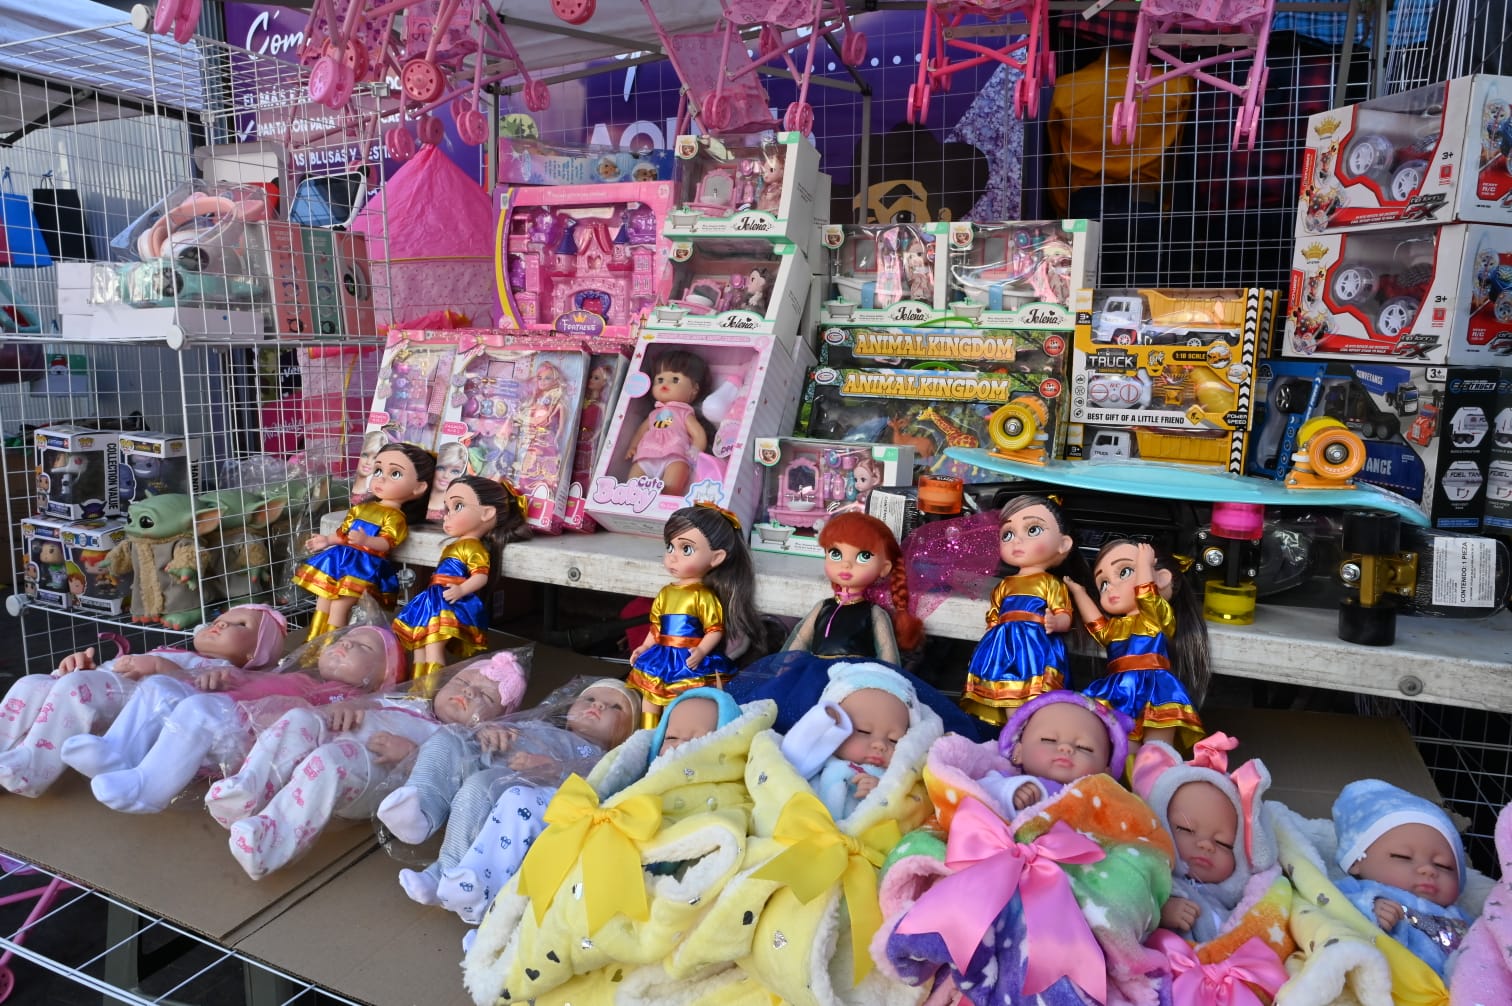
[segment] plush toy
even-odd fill
[[[204,494],[201,498],[206,504],[216,507],[221,514],[215,545],[215,553],[225,568],[221,583],[225,598],[233,603],[266,601],[271,594],[273,579],[270,527],[282,517],[288,505],[287,495],[277,493],[257,493],[231,488]]]
[[[183,494],[165,494],[129,504],[125,541],[114,547],[105,560],[111,574],[118,577],[130,570],[134,575],[131,609],[133,622],[149,624],[160,623],[172,629],[187,629],[201,622],[204,604],[222,599],[220,585],[212,578],[201,583],[196,556],[202,544],[201,537],[213,531],[221,521],[221,510],[208,506],[194,510],[192,498]]]

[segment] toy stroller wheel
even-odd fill
[[[1428,164],[1422,160],[1412,160],[1398,167],[1392,175],[1389,190],[1392,197],[1395,201],[1405,202],[1418,192],[1423,182]]]
[[[788,106],[784,116],[784,129],[791,131],[796,131],[806,135],[812,133],[814,118],[813,107],[806,102],[794,102]]]
[[[198,24],[202,5],[201,0],[183,0],[179,14],[175,21],[173,36],[178,43],[187,44],[193,37]]]
[[[866,34],[852,27],[847,32],[841,46],[841,59],[847,65],[853,67],[859,66],[865,59],[868,47],[868,40]]]
[[[0,1003],[8,999],[15,986],[15,981],[13,972],[7,967],[0,967]]]
[[[1377,319],[1377,331],[1383,336],[1394,339],[1410,326],[1417,315],[1421,303],[1414,297],[1398,297],[1390,300],[1382,307]]]
[[[718,134],[730,126],[731,104],[729,100],[725,95],[717,93],[711,93],[704,103],[699,113],[699,117],[704,128],[712,134]]]
[[[1359,645],[1388,646],[1394,644],[1397,612],[1395,607],[1384,605],[1364,606],[1351,596],[1341,600],[1339,611],[1338,636],[1341,640]]]
[[[431,102],[438,98],[444,89],[445,79],[438,66],[422,58],[409,60],[402,68],[400,77],[403,90],[406,95],[415,101],[423,104]]]
[[[339,104],[332,100],[337,93],[339,69],[340,64],[330,55],[321,55],[310,72],[308,83],[309,100],[335,108]]]
[[[353,37],[348,40],[342,54],[343,62],[353,73],[354,81],[362,81],[366,79],[370,71],[369,53],[365,44],[359,39]]]
[[[931,89],[929,83],[919,84],[910,85],[908,100],[908,121],[912,124],[924,125],[927,119],[928,109],[931,96]]]
[[[344,63],[336,63],[336,75],[335,92],[332,97],[329,107],[334,109],[344,107],[351,97],[355,83],[355,72]]]
[[[1343,304],[1348,304],[1363,300],[1371,296],[1376,291],[1377,279],[1373,270],[1364,266],[1345,266],[1335,273],[1330,284],[1335,300]]]
[[[1361,136],[1347,148],[1341,162],[1351,176],[1366,176],[1377,170],[1383,171],[1389,168],[1395,155],[1395,150],[1390,140],[1378,134]]]
[[[458,134],[463,142],[471,146],[481,145],[486,139],[486,125],[484,115],[475,108],[466,106],[454,106],[453,112]]]
[[[385,136],[385,149],[390,158],[401,161],[406,160],[413,156],[416,151],[416,146],[414,138],[402,124],[390,129]]]
[[[772,25],[768,24],[762,27],[758,36],[757,45],[757,59],[760,60],[764,56],[775,55],[782,47],[782,33]]]
[[[533,112],[544,111],[549,108],[551,98],[548,85],[544,81],[532,80],[525,85],[524,92],[525,101],[528,109]]]
[[[591,19],[596,11],[596,0],[551,0],[551,6],[554,13],[558,18],[568,24],[575,25],[581,25]]]
[[[445,137],[445,130],[444,125],[439,118],[433,115],[428,115],[417,121],[417,131],[419,142],[425,145],[439,145]]]

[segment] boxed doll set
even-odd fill
[[[78,520],[119,515],[124,512],[119,485],[119,433],[66,424],[38,428],[34,435],[36,458],[36,488],[39,513],[68,520]]]
[[[644,328],[674,333],[727,332],[778,338],[791,356],[799,342],[799,326],[812,284],[806,256],[796,244],[745,239],[703,239],[673,243],[667,265],[668,295],[649,312]]]
[[[947,307],[966,324],[985,327],[1058,327],[1057,317],[1070,305],[1073,291],[1096,285],[1100,228],[1096,221],[1078,220],[991,223],[951,222],[948,229]]]
[[[1293,262],[1284,356],[1363,360],[1393,356],[1396,361],[1434,364],[1495,365],[1512,352],[1512,228],[1473,224],[1322,235],[1299,239]]]
[[[133,576],[129,571],[119,575],[113,574],[105,562],[112,549],[126,540],[126,521],[119,518],[71,522],[61,529],[73,594],[72,608],[95,615],[118,616],[128,611]]]
[[[453,478],[465,473],[507,482],[526,499],[528,524],[543,531],[560,531],[567,503],[589,356],[579,341],[485,330],[463,330],[451,375],[437,445],[437,472],[427,510],[433,521],[442,515],[446,488]]]
[[[616,394],[625,381],[629,358],[635,344],[606,338],[585,340],[589,356],[581,410],[579,416],[567,504],[562,516],[563,530],[590,532],[598,525],[586,512],[586,490],[592,479],[594,462],[606,442]]]
[[[711,136],[678,135],[674,147],[680,170],[676,204],[666,219],[665,235],[678,240],[699,237],[768,237],[807,247],[816,214],[819,151],[799,132],[778,133],[774,140],[752,147],[731,146]],[[828,206],[819,215],[827,220]]]
[[[181,436],[139,432],[121,433],[119,440],[121,463],[119,475],[121,497],[128,503],[167,493],[190,494],[193,489],[189,441]]]
[[[750,545],[754,550],[821,558],[825,557],[817,536],[828,518],[843,512],[867,512],[869,498],[877,487],[911,483],[913,478],[913,448],[908,445],[824,441],[790,437],[775,437],[755,439],[753,457],[764,473],[759,519],[751,528]]]
[[[937,322],[946,317],[946,271],[948,255],[943,249],[944,224],[827,225],[821,236],[829,257],[830,293],[818,308],[820,325],[863,325],[877,327],[919,325]]]
[[[1268,344],[1276,293],[1253,288],[1220,290],[1077,291],[1072,304],[1078,320],[1071,357],[1070,398],[1065,456],[1072,460],[1141,459],[1199,464],[1241,473],[1252,412],[1253,379],[1261,348]]]
[[[1512,77],[1473,75],[1375,98],[1361,103],[1311,115],[1305,136],[1296,235],[1381,228],[1416,222],[1449,223],[1459,221],[1512,225],[1512,174],[1508,170],[1508,155],[1512,153]]]
[[[454,330],[410,330],[392,329],[380,361],[371,407],[368,414],[360,459],[366,459],[385,443],[400,442],[412,443],[429,450],[435,449],[457,350],[458,331]],[[368,473],[359,463],[358,478],[365,478]],[[353,492],[365,492],[365,485],[356,485]]]
[[[663,222],[672,203],[673,189],[671,181],[639,183],[500,188],[494,198],[498,224],[495,254],[499,327],[559,332],[580,337],[603,335],[627,337],[636,319],[666,296],[671,276],[662,268],[671,243],[662,236]]]
[[[588,492],[587,514],[610,530],[658,536],[669,514],[695,502],[711,502],[734,512],[746,529],[754,519],[761,491],[759,469],[750,463],[748,454],[753,438],[777,436],[791,428],[805,367],[812,365],[812,354],[801,346],[797,358],[769,336],[722,333],[672,333],[647,330],[637,343]]]

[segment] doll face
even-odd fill
[[[323,680],[341,683],[370,690],[376,687],[385,677],[384,668],[387,655],[382,636],[375,630],[359,628],[347,632],[324,648],[318,659],[318,673]]]
[[[587,382],[587,392],[590,397],[596,398],[601,395],[609,380],[609,371],[603,367],[596,367],[590,372]]]
[[[238,666],[243,666],[251,659],[256,649],[257,637],[265,616],[259,611],[238,607],[227,611],[194,636],[194,649],[203,656],[222,659]]]
[[[444,488],[450,486],[453,481],[466,473],[467,458],[464,452],[457,453],[447,452],[446,456],[439,461],[436,473],[436,480],[438,485]]]
[[[700,389],[699,384],[685,375],[673,370],[661,370],[653,376],[652,393],[654,400],[661,403],[670,402],[690,403],[698,396]]]
[[[1136,609],[1136,546],[1131,543],[1114,547],[1103,556],[1094,571],[1094,578],[1098,591],[1098,605],[1107,614],[1116,616],[1130,613]]]
[[[383,451],[376,459],[373,473],[369,483],[369,491],[380,500],[388,503],[399,504],[418,498],[428,492],[429,484],[420,480],[413,464],[402,451]]]
[[[384,441],[380,438],[371,437],[365,440],[356,468],[356,475],[359,480],[364,480],[371,476],[375,466],[377,453],[384,445]]]
[[[908,710],[904,703],[891,693],[878,689],[865,688],[854,691],[838,703],[851,719],[853,731],[837,750],[834,757],[855,763],[885,768],[889,766],[897,745],[909,728]]]
[[[1055,565],[1068,554],[1073,546],[1071,537],[1061,532],[1053,514],[1041,504],[1025,508],[1009,516],[1000,527],[1000,556],[1005,563],[1019,568],[1021,573],[1045,571]]]
[[[1177,788],[1168,805],[1167,816],[1178,857],[1188,877],[1201,883],[1222,883],[1233,874],[1236,862],[1235,851],[1238,823],[1237,814],[1228,797],[1216,787],[1207,782],[1191,782]]]
[[[497,521],[497,507],[481,505],[474,489],[470,485],[454,483],[447,488],[443,508],[442,530],[449,537],[477,537],[493,529]]]
[[[561,381],[561,375],[556,368],[548,364],[543,364],[535,371],[535,379],[539,390],[543,391],[558,386]]]
[[[606,686],[587,688],[572,704],[567,715],[567,725],[569,730],[607,750],[617,746],[628,738],[633,729],[631,702],[620,690]]]
[[[861,464],[854,470],[853,477],[854,485],[858,498],[869,492],[880,483],[880,474],[869,464]]]
[[[38,547],[38,562],[46,564],[58,564],[64,561],[63,551],[60,544],[53,542],[45,542]]]
[[[456,673],[439,689],[432,702],[433,713],[440,722],[469,726],[499,718],[505,711],[499,695],[498,684],[485,676],[479,666],[472,665]]]
[[[860,592],[891,573],[892,563],[883,557],[868,550],[838,542],[827,550],[825,556],[825,572],[831,583],[837,587],[850,591]]]
[[[695,528],[690,528],[677,534],[666,546],[664,566],[677,584],[687,584],[697,582],[711,569],[721,564],[727,556],[725,550],[713,549],[704,534]]]
[[[715,700],[699,697],[680,699],[667,714],[667,725],[663,741],[658,753],[664,753],[697,738],[708,735],[717,729],[719,710]]]
[[[1442,907],[1453,905],[1460,895],[1457,862],[1453,849],[1443,835],[1427,824],[1409,823],[1390,829],[1368,847],[1363,858],[1350,871],[1353,876],[1405,890]]]
[[[1088,775],[1108,771],[1111,743],[1102,720],[1089,710],[1070,702],[1056,702],[1041,708],[1029,718],[1009,758],[1027,775],[1068,783]]]

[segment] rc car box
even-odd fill
[[[126,520],[118,518],[71,522],[62,528],[71,588],[74,592],[73,607],[77,610],[100,615],[119,616],[129,608],[132,574],[129,570],[119,575],[113,573],[106,563],[107,556],[114,547],[126,540]]]
[[[55,425],[35,430],[36,484],[39,510],[45,515],[74,520],[121,515],[123,508],[119,487],[119,433],[72,425]]]
[[[1283,355],[1290,356],[1437,364],[1496,365],[1512,350],[1512,228],[1456,224],[1442,227],[1423,227],[1299,238],[1294,257]]]
[[[853,443],[785,437],[756,438],[752,455],[764,474],[760,520],[751,527],[750,544],[756,550],[823,558],[817,535],[827,519],[842,512],[865,512],[875,487],[911,483],[913,476],[913,448],[908,445]]]
[[[1512,77],[1476,75],[1409,90],[1310,116],[1306,135],[1296,231],[1297,235],[1384,228],[1411,222],[1449,223],[1457,221],[1512,224],[1512,177],[1507,156],[1512,152]]]
[[[678,195],[664,227],[665,235],[678,241],[694,237],[770,237],[807,247],[817,206],[819,151],[799,132],[784,132],[771,141],[754,147],[730,146],[711,136],[677,136],[674,148],[680,167]],[[829,216],[827,204],[822,215]]]
[[[73,592],[70,587],[70,571],[63,539],[63,529],[69,522],[65,519],[41,516],[21,518],[20,524],[24,556],[22,575],[25,593],[34,601],[53,607],[67,609],[73,606]]]
[[[1342,423],[1362,439],[1365,454],[1358,480],[1396,492],[1420,506],[1440,530],[1474,531],[1480,527],[1488,493],[1487,468],[1491,453],[1490,419],[1495,413],[1499,371],[1494,368],[1410,367],[1380,363],[1273,361],[1261,364],[1256,392],[1256,429],[1246,467],[1248,474],[1283,479],[1292,466],[1300,429],[1310,420],[1324,416]]]
[[[1071,459],[1137,458],[1200,464],[1241,473],[1252,411],[1253,380],[1261,346],[1267,344],[1275,300],[1275,292],[1253,288],[1217,290],[1078,291],[1072,303],[1078,321],[1072,354],[1066,456]]]

